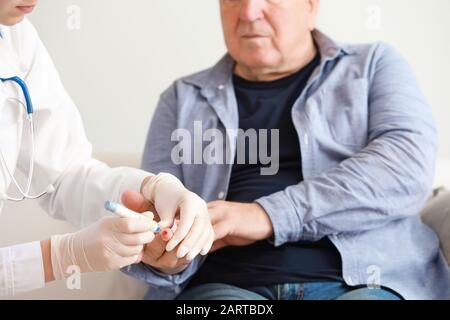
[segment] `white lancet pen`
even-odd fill
[[[107,201],[105,204],[105,209],[114,214],[120,217],[124,218],[128,218],[147,219],[152,225],[152,232],[156,233],[160,233],[161,229],[158,223],[154,221],[143,215],[133,211],[119,204],[112,201]]]

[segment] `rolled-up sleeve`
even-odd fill
[[[302,240],[315,241],[329,235],[353,232],[361,232],[381,227],[394,220],[418,215],[426,200],[431,189],[437,151],[437,133],[431,111],[420,89],[412,69],[396,50],[386,44],[379,44],[374,51],[372,69],[368,80],[370,84],[369,95],[369,144],[358,153],[342,162],[334,168],[316,177],[304,181],[279,192],[257,200],[269,215],[274,226],[275,245]]]
[[[37,241],[29,243],[3,248],[0,249],[0,297],[7,297],[16,295],[25,292],[45,287],[44,270],[40,242]]]

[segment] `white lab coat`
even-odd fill
[[[19,76],[27,83],[34,106],[35,140],[35,173],[32,188],[34,192],[40,192],[51,184],[55,186],[55,192],[40,199],[39,203],[48,214],[56,218],[65,220],[79,227],[90,224],[106,213],[103,208],[104,201],[108,199],[119,201],[122,192],[129,189],[139,190],[142,180],[150,174],[139,170],[128,168],[111,169],[106,165],[92,158],[92,147],[86,137],[80,115],[64,88],[52,62],[35,29],[27,19],[12,27],[0,27],[3,38],[0,39],[0,77]],[[21,97],[23,93],[12,83],[0,83],[0,146],[12,171],[18,170],[28,174],[30,147],[28,127],[23,117],[25,113],[18,103],[10,101],[7,97]],[[44,274],[39,241],[0,249],[0,296],[9,296],[44,286]],[[0,193],[5,193],[10,185],[10,178],[4,168],[0,164]],[[4,204],[0,201],[0,214]]]

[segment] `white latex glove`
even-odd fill
[[[144,245],[151,242],[154,238],[151,221],[150,219],[125,218],[113,217],[105,217],[92,225],[75,233],[63,235],[56,235],[51,237],[51,255],[53,271],[55,279],[59,280],[71,275],[66,273],[70,266],[78,266],[81,272],[100,272],[116,270],[128,265],[141,262],[142,254]]]
[[[186,256],[188,260],[192,260],[199,254],[206,255],[209,251],[212,245],[214,238],[214,232],[211,223],[206,203],[197,195],[184,187],[180,180],[168,173],[161,173],[149,179],[142,188],[142,195],[153,204],[161,220],[159,224],[163,229],[172,226],[176,217],[180,219],[176,230],[172,238],[167,244],[166,251],[170,252],[180,244],[176,256],[181,259]]]

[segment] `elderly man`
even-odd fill
[[[148,297],[195,299],[430,299],[450,297],[449,271],[435,234],[421,222],[419,214],[430,192],[437,146],[436,132],[431,113],[409,66],[395,50],[386,44],[354,45],[338,44],[315,29],[319,0],[220,0],[220,7],[224,33],[228,54],[212,68],[177,81],[162,95],[149,132],[143,165],[146,170],[168,172],[178,177],[192,190],[207,200],[216,235],[214,247],[206,259],[177,259],[164,251],[162,239],[157,239],[147,246],[143,264],[129,268],[127,272],[161,290],[150,290]],[[270,152],[261,152],[266,146]]]

